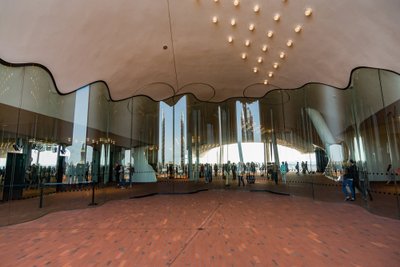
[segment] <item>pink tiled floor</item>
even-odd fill
[[[400,258],[400,221],[374,215],[356,205],[349,203],[330,203],[313,201],[307,198],[240,191],[215,191],[186,195],[162,195],[136,199],[112,201],[98,207],[78,210],[55,212],[33,221],[0,228],[0,266],[375,266],[399,266]]]

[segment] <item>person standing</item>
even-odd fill
[[[245,166],[243,162],[239,162],[237,166],[238,180],[238,184],[239,188],[242,182],[243,186],[245,186],[244,180],[243,177],[245,173]]]
[[[214,176],[217,177],[218,175],[218,166],[215,162],[214,167]]]
[[[236,180],[237,172],[237,165],[234,163],[233,162],[231,168],[232,172],[232,176],[233,178],[231,179]]]
[[[355,199],[355,194],[353,186],[353,182],[352,171],[350,168],[351,167],[345,167],[344,170],[342,186],[342,192],[344,193],[346,202],[347,201],[354,201]],[[351,192],[351,196],[350,197],[348,192],[347,188],[348,186]]]
[[[286,175],[287,171],[286,167],[287,168],[284,162],[283,161],[280,167],[280,171],[282,176],[282,183],[285,184],[286,184]]]

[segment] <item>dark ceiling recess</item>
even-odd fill
[[[168,49],[168,47],[169,46],[165,45],[163,47],[164,50]]]

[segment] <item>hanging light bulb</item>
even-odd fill
[[[250,46],[250,40],[246,40],[245,42],[245,46],[248,47]]]
[[[257,61],[258,63],[262,63],[263,62],[263,58],[262,57],[258,57]]]
[[[285,52],[280,52],[280,57],[281,59],[285,58],[286,55]]]
[[[273,68],[277,69],[279,67],[279,63],[275,62],[273,65]]]
[[[258,68],[256,67],[254,67],[253,70],[254,73],[257,73],[258,72]]]
[[[312,13],[312,9],[310,8],[306,8],[305,13],[304,11],[305,16],[309,17],[309,15],[310,17]]]
[[[271,30],[269,30],[267,34],[267,35],[270,39],[273,35],[275,33]]]
[[[278,13],[276,13],[273,18],[275,21],[279,21],[280,19],[280,14]]]
[[[242,53],[241,56],[241,57],[244,61],[247,57],[247,54],[246,53]]]
[[[268,47],[265,43],[262,47],[262,51],[265,52],[267,51]]]
[[[249,26],[249,30],[252,31],[255,29],[255,26],[252,22]]]
[[[255,13],[258,13],[260,9],[259,5],[257,4],[256,4],[253,9]]]
[[[268,80],[266,78],[263,83],[265,84],[263,85],[267,85],[268,84]]]
[[[290,39],[289,39],[286,44],[289,48],[290,47],[293,45],[293,41]]]
[[[238,1],[240,0],[234,0],[233,3],[234,6],[238,6],[240,2]]]
[[[269,78],[273,77],[273,72],[271,70],[268,74],[268,77],[271,77]]]
[[[236,20],[237,19],[233,18],[231,20],[231,25],[234,26],[236,25]]]
[[[218,18],[219,17],[215,16],[212,18],[212,21],[215,25],[218,21]]]
[[[233,42],[233,37],[231,36],[228,37],[228,42],[231,43]]]
[[[301,25],[296,25],[298,26],[295,26],[294,30],[297,34],[298,33],[302,30],[302,26]]]

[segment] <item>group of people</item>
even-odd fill
[[[356,165],[356,163],[354,160],[350,159],[348,164],[347,164],[343,168],[344,172],[342,176],[342,192],[344,193],[346,202],[347,201],[354,201],[356,198],[356,194],[355,196],[356,189],[360,192],[361,192],[364,198],[368,195],[371,201],[373,200],[371,193],[368,186],[366,185],[364,180],[360,181],[360,174]]]
[[[119,187],[123,190],[126,186],[125,169],[124,165],[123,165],[118,162],[115,163],[114,172],[115,180],[117,184],[117,187]],[[135,171],[134,166],[129,165],[127,168],[128,168],[129,174],[129,185],[133,184],[132,183],[132,178],[134,171]]]
[[[302,173],[304,174],[308,173],[309,175],[310,171],[308,169],[308,164],[306,160],[305,162],[303,161],[302,160],[301,165]],[[300,173],[300,167],[299,162],[297,162],[295,167],[296,171],[296,174],[299,175]]]

